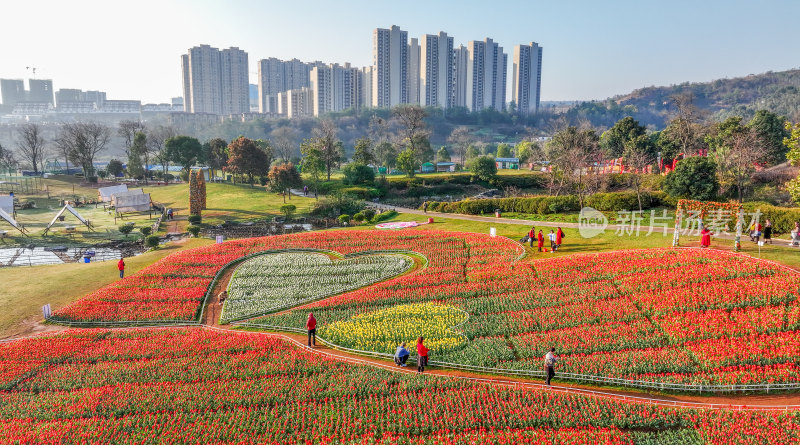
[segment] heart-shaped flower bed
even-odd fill
[[[361,256],[349,259],[331,259],[327,254],[306,252],[289,252],[268,254],[248,260],[238,267],[229,284],[228,297],[224,303],[220,323],[227,323],[277,311],[356,289],[405,273],[413,267],[413,262],[409,257],[399,254],[378,254]]]
[[[338,345],[360,350],[393,353],[400,343],[405,342],[408,349],[415,355],[415,342],[418,337],[424,337],[426,346],[437,355],[466,345],[467,338],[453,328],[464,323],[468,317],[468,313],[454,307],[430,303],[417,303],[396,306],[368,313],[356,315],[349,320],[336,322],[323,327],[320,332],[320,336]]]

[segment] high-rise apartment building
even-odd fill
[[[418,103],[425,106],[437,106],[443,109],[453,107],[453,38],[447,36],[446,32],[441,32],[437,35],[424,35],[421,42],[420,67],[420,99]]]
[[[230,114],[245,113],[249,112],[248,60],[247,53],[235,47],[221,51],[208,45],[202,45],[189,49],[188,54],[182,56],[182,62],[184,85],[184,105],[186,111],[194,113]]]
[[[467,79],[467,69],[469,57],[469,53],[467,49],[464,45],[459,45],[459,47],[453,49],[453,80],[452,78],[453,87],[452,96],[453,106],[460,107],[467,107],[466,97]]]
[[[411,104],[421,104],[420,88],[421,50],[419,40],[416,38],[411,38],[408,47],[408,60],[407,77],[408,75],[407,86],[408,90],[407,97],[407,102]]]
[[[310,70],[315,66],[322,65],[321,62],[306,63],[296,59],[285,61],[273,58],[259,60],[258,67],[259,113],[278,112],[277,93],[285,91],[310,87]]]
[[[361,68],[361,84],[360,91],[361,93],[359,101],[362,107],[371,107],[373,103],[373,74],[374,68],[371,66]]]
[[[517,111],[522,114],[532,114],[538,112],[540,100],[542,49],[536,42],[532,42],[528,45],[515,45],[512,68],[512,100],[515,104]]]
[[[362,89],[361,72],[358,68],[354,68],[347,64],[343,66],[336,64],[331,64],[327,66],[316,66],[311,70],[310,79],[310,88],[312,93],[313,115],[318,116],[328,112],[345,110],[351,108],[357,109],[361,106]]]
[[[26,101],[26,91],[24,87],[24,81],[20,79],[0,79],[0,99],[2,99],[2,105],[10,110],[18,102]]]
[[[482,41],[470,41],[467,47],[468,54],[467,69],[466,104],[470,111],[479,111],[483,109],[490,108],[500,111],[505,109],[507,65],[507,56],[501,47],[489,38]]]
[[[277,101],[279,108],[278,113],[290,118],[309,116],[313,115],[313,93],[310,87],[295,89],[277,93]]]
[[[373,56],[372,107],[391,107],[396,105],[408,103],[408,34],[397,26],[393,26],[389,29],[376,28],[373,32]]]
[[[34,102],[54,104],[54,93],[52,80],[48,79],[28,79],[29,87],[29,91],[26,100],[30,102]]]

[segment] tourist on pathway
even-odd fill
[[[551,380],[555,375],[554,368],[555,364],[558,360],[558,357],[554,353],[556,348],[551,348],[550,352],[547,353],[545,357],[546,379],[546,383],[548,386],[551,384]]]
[[[428,206],[428,202],[426,200],[423,204],[423,209],[424,213],[427,213]]]
[[[308,346],[311,347],[313,342],[313,346],[316,346],[316,325],[317,321],[313,315],[313,313],[309,313],[306,325],[308,332]]]
[[[541,253],[544,245],[544,239],[543,234],[541,228],[538,232],[537,238],[538,244],[538,251]]]
[[[751,241],[756,242],[758,242],[761,235],[762,226],[758,221],[750,226],[750,235]]]
[[[406,343],[402,342],[397,348],[396,352],[394,356],[395,363],[400,366],[405,367],[407,366],[406,363],[410,355],[409,351],[406,348]]]
[[[706,227],[703,227],[702,231],[701,232],[701,248],[706,248],[710,247],[711,239],[712,232]]]
[[[419,373],[424,372],[424,366],[426,366],[428,362],[428,355],[429,349],[423,345],[424,340],[423,336],[417,339],[416,349],[417,347],[418,363],[417,372]]]
[[[793,246],[797,246],[800,242],[800,222],[795,222],[795,226],[793,230],[791,232],[791,245]]]
[[[222,290],[218,295],[219,304],[220,306],[223,305],[223,304],[226,299],[228,295],[227,290]]]
[[[557,248],[556,239],[556,235],[552,229],[551,229],[549,234],[548,236],[551,246],[551,253],[555,252]]]
[[[765,243],[767,243],[772,244],[771,240],[772,232],[772,227],[771,220],[767,219],[764,226],[763,233]]]
[[[304,196],[307,196],[308,194],[308,186],[306,185],[304,185],[303,192],[304,192]]]
[[[529,232],[528,235],[529,240],[530,244],[530,248],[533,248],[533,244],[534,240],[536,237],[536,233],[535,226],[533,226]]]
[[[557,226],[556,237],[556,249],[560,248],[564,234],[561,228]]]
[[[119,274],[120,278],[124,278],[125,263],[123,257],[121,257],[117,265],[118,266]]]
[[[172,208],[168,208],[167,211],[167,219],[169,220],[173,220],[174,218],[173,210]]]

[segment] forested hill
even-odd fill
[[[694,103],[699,109],[707,111],[712,119],[721,120],[732,115],[742,116],[748,121],[758,109],[765,109],[786,117],[794,121],[800,120],[800,69],[778,72],[772,72],[729,79],[720,79],[709,82],[687,83],[662,87],[648,87],[635,90],[628,94],[611,98],[606,101],[586,102],[573,107],[566,113],[571,120],[586,119],[596,126],[607,127],[626,115],[631,115],[642,123],[660,130],[670,118],[673,108],[671,97],[681,94],[690,93],[694,96]]]

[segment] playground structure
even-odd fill
[[[65,204],[63,208],[56,214],[52,220],[46,227],[43,232],[43,236],[47,235],[48,232],[51,228],[66,211],[70,212],[72,214],[83,224],[90,230],[93,231],[92,225],[89,220],[85,219],[73,208],[69,204]]]

